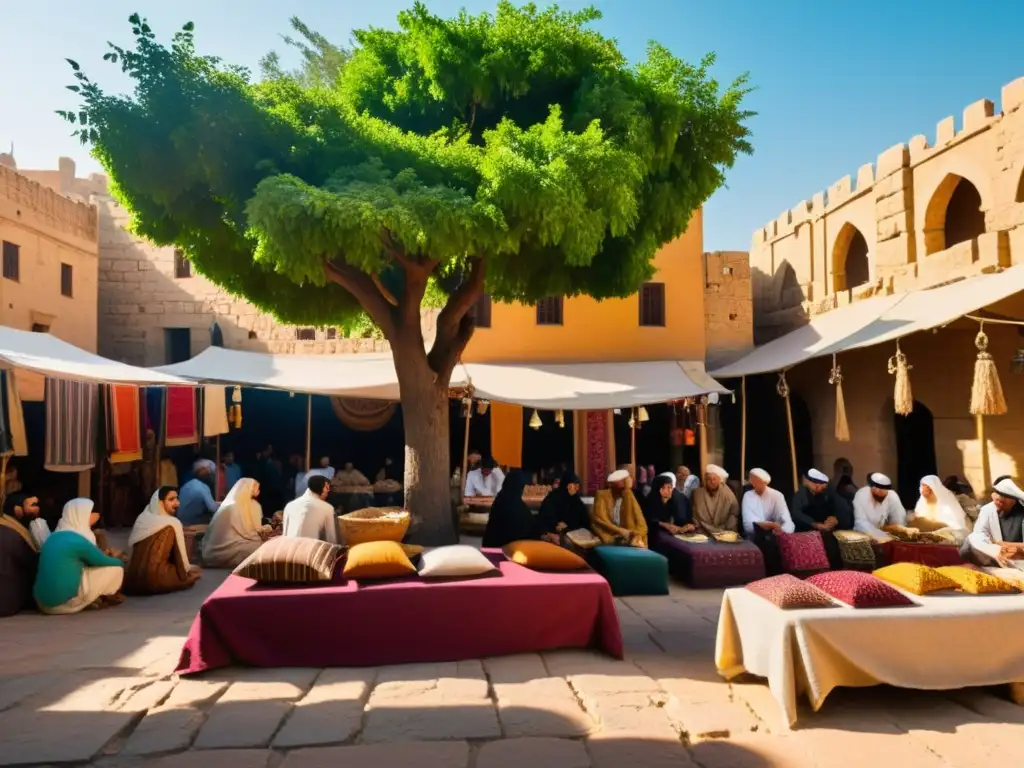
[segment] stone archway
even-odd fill
[[[1015,202],[1020,203],[1024,203],[1024,170],[1022,170],[1021,175],[1019,179],[1017,188],[1015,196]]]
[[[833,246],[832,260],[833,278],[833,291],[838,292],[855,288],[870,281],[869,252],[868,243],[862,232],[848,221],[842,227]]]
[[[959,243],[970,241],[985,233],[985,213],[982,207],[982,198],[978,189],[970,180],[955,174],[948,174],[938,186],[929,202],[925,213],[924,230],[925,250],[927,255],[943,251]]]

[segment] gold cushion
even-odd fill
[[[544,570],[564,571],[569,570],[577,570],[588,567],[586,562],[580,557],[569,550],[549,542],[534,540],[519,540],[504,546],[504,553],[511,561],[529,568]]]
[[[345,577],[351,579],[383,579],[405,576],[415,572],[415,568],[399,543],[391,541],[373,541],[354,545],[349,551],[344,570]]]
[[[874,571],[874,576],[902,589],[917,595],[924,595],[935,591],[947,589],[955,589],[959,587],[958,583],[934,568],[916,563],[901,562],[890,565]]]
[[[268,540],[234,569],[234,574],[266,583],[305,583],[330,581],[336,564],[344,554],[344,547],[316,539],[279,536]]]
[[[1013,584],[1001,578],[983,572],[960,566],[945,566],[936,569],[943,575],[956,582],[961,590],[967,593],[975,594],[1017,592],[1018,588]]]

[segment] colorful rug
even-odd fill
[[[185,386],[168,386],[166,389],[164,414],[165,432],[164,444],[170,447],[195,444],[199,442],[197,425],[196,388]]]
[[[80,472],[95,467],[98,415],[98,384],[47,378],[45,385],[46,437],[44,469],[57,472]]]
[[[614,466],[615,453],[613,415],[611,410],[585,411],[585,473],[583,477],[586,495],[592,495],[607,484],[607,477]]]
[[[141,414],[140,392],[138,387],[133,385],[109,385],[109,398],[110,459],[111,463],[122,463],[142,460],[142,438],[140,420]]]

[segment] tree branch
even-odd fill
[[[483,258],[475,257],[471,259],[470,272],[450,296],[446,304],[439,314],[437,321],[438,336],[453,336],[458,332],[461,322],[473,306],[483,292],[485,272],[485,262]]]
[[[439,260],[429,259],[410,258],[401,246],[396,243],[391,232],[386,228],[381,230],[380,237],[382,243],[387,254],[405,268],[407,272],[416,272],[428,276],[438,264]]]
[[[381,281],[379,275],[376,273],[370,276],[374,284],[384,299],[390,304],[396,308],[398,305],[398,301],[394,296]]]
[[[441,378],[448,380],[456,364],[459,360],[473,334],[475,323],[468,314],[462,317],[454,334],[444,337],[438,334],[430,352],[427,357],[429,366]]]
[[[370,276],[351,266],[339,261],[325,260],[324,267],[326,277],[346,290],[355,298],[370,317],[381,329],[387,339],[394,338],[395,328],[390,305],[383,296]]]

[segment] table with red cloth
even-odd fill
[[[277,667],[371,666],[421,662],[443,662],[556,649],[595,647],[622,659],[624,644],[609,584],[592,570],[559,573],[535,571],[506,560],[499,550],[482,550],[501,570],[493,576],[427,581],[414,576],[375,582],[344,580],[340,566],[330,584],[295,587],[263,586],[248,578],[232,575],[207,598],[194,620],[175,671],[188,675],[230,665]]]
[[[894,563],[907,562],[921,564],[932,567],[938,567],[962,564],[958,546],[950,544],[941,544],[891,540],[875,544],[877,567],[883,567]]]

